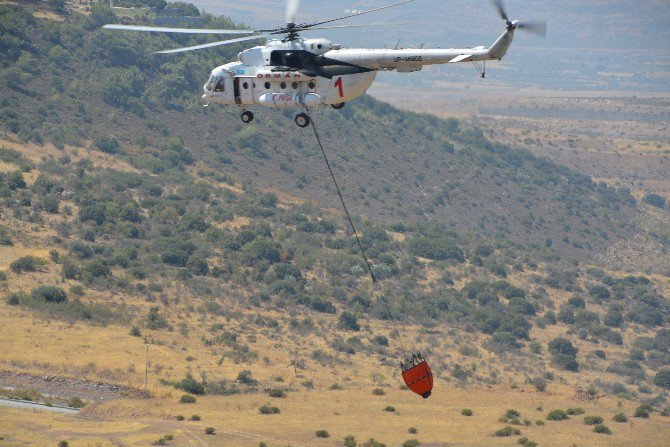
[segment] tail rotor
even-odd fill
[[[505,7],[503,0],[493,0],[493,4],[497,9],[502,19],[505,20],[508,30],[512,31],[517,29],[521,29],[532,33],[542,37],[546,37],[547,29],[547,21],[519,21],[517,20],[511,21]]]

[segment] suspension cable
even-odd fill
[[[362,256],[366,264],[368,271],[373,283],[379,283],[373,272],[371,263],[368,258],[364,248],[361,242],[357,231],[351,216],[349,212],[333,171],[313,119],[309,113],[309,109],[305,107],[306,113],[309,120],[320,149],[329,172],[344,211],[356,240]],[[391,310],[385,297],[381,297],[388,314],[398,338],[399,343],[405,357],[407,352],[402,339],[402,335],[398,329],[396,324],[396,320]]]
[[[315,136],[318,143],[325,162],[335,187],[341,203],[361,253],[364,260],[373,283],[378,282],[372,270],[372,266],[361,243],[358,233],[349,212],[329,161],[316,128],[313,120],[309,113],[309,109],[306,108],[308,117]]]

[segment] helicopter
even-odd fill
[[[239,30],[179,28],[113,24],[103,25],[104,29],[152,32],[197,34],[250,35],[242,37],[157,52],[161,54],[172,54],[215,47],[223,45],[266,38],[268,43],[239,52],[237,61],[214,68],[204,86],[203,101],[239,106],[243,123],[250,123],[255,116],[248,108],[255,106],[303,109],[293,118],[299,127],[309,127],[310,118],[306,111],[313,107],[324,106],[340,109],[348,102],[366,93],[374,81],[378,72],[394,70],[401,73],[420,71],[425,65],[448,64],[469,62],[476,63],[502,59],[508,51],[517,29],[529,31],[545,37],[547,26],[545,21],[525,22],[510,19],[501,0],[492,1],[506,24],[506,30],[488,47],[437,49],[417,48],[351,49],[322,38],[303,38],[300,33],[317,30],[386,25],[386,24],[351,25],[332,25],[332,23],[402,5],[415,0],[405,0],[365,11],[356,11],[344,16],[312,23],[298,24],[299,0],[287,0],[285,8],[286,25],[273,29]]]

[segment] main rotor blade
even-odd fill
[[[405,0],[399,2],[376,8],[366,11],[328,20],[320,22],[312,23],[313,24],[300,25],[300,28],[304,29],[305,28],[311,28],[315,26],[321,25],[358,16],[375,12],[397,6],[414,1],[415,0]]]
[[[250,36],[239,38],[215,42],[193,46],[174,49],[154,52],[154,54],[168,54],[191,51],[214,47],[229,44],[245,41],[258,39],[265,38],[269,37],[265,35],[256,35],[254,36]]]
[[[510,22],[510,21],[506,12],[503,1],[501,0],[493,0],[494,5],[495,5],[499,12],[501,16],[506,22]]]
[[[546,37],[547,29],[547,21],[537,21],[535,22],[520,22],[517,26],[518,28],[538,35],[542,37]]]
[[[341,25],[319,26],[310,27],[306,28],[297,27],[296,30],[299,31],[320,30],[333,29],[350,28],[373,27],[385,26],[389,27],[401,25],[406,25],[412,22],[394,22],[392,23],[375,23],[363,24]]]
[[[299,9],[300,0],[287,0],[286,5],[286,23],[296,23],[298,13]]]
[[[126,30],[148,32],[175,33],[196,34],[252,34],[257,31],[252,30],[234,30],[212,29],[177,28],[165,27],[138,26],[132,25],[108,24],[103,26],[104,29],[119,30]]]

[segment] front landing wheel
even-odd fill
[[[339,110],[343,108],[345,104],[343,101],[342,103],[334,104],[331,105],[332,108],[336,110]]]
[[[253,113],[249,111],[244,111],[241,115],[241,119],[243,123],[247,124],[253,121],[254,117]]]
[[[297,125],[302,128],[308,127],[310,123],[310,119],[308,115],[304,113],[301,113],[297,115],[294,119]]]

